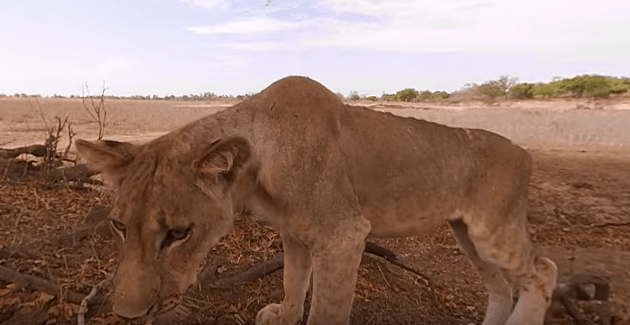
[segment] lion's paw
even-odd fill
[[[283,309],[281,304],[269,304],[258,312],[255,323],[258,325],[294,325],[298,323],[300,319],[301,315],[299,315],[296,317],[287,317],[290,316],[283,313]]]
[[[281,304],[277,304],[269,304],[259,311],[256,317],[256,322],[255,320],[256,325],[283,325],[281,322],[281,317],[280,313],[282,308]]]

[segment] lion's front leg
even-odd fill
[[[257,313],[256,322],[257,325],[296,325],[302,318],[304,301],[310,282],[312,267],[312,260],[309,251],[305,246],[290,235],[283,234],[284,260],[284,298],[281,304],[271,304],[265,307]]]
[[[313,281],[313,297],[307,325],[347,325],[349,321],[357,277],[357,273],[365,243],[362,238],[356,241],[348,241],[342,240],[330,244],[327,250],[314,254]]]

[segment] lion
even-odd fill
[[[259,93],[225,110],[198,120],[142,145],[111,141],[76,141],[76,149],[90,165],[103,173],[108,183],[116,189],[115,208],[109,219],[121,245],[121,258],[115,276],[113,309],[121,318],[142,319],[166,314],[179,305],[185,292],[195,281],[201,263],[211,248],[232,229],[236,212],[245,210],[279,230],[284,248],[284,300],[261,309],[254,320],[260,325],[294,325],[302,320],[305,296],[312,280],[312,301],[307,324],[348,324],[359,266],[366,238],[401,237],[422,234],[446,223],[482,278],[490,296],[483,324],[542,325],[557,278],[557,267],[551,260],[540,255],[527,233],[527,191],[533,164],[530,154],[504,137],[481,129],[456,128],[344,104],[336,95],[319,83],[306,77],[290,76],[275,82]],[[513,285],[519,285],[519,299],[513,307]]]

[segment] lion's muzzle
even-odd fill
[[[146,304],[122,303],[114,303],[113,310],[119,317],[127,319],[137,319],[148,315],[151,310],[153,306],[153,304],[146,306]]]
[[[158,294],[160,283],[156,273],[141,267],[135,263],[128,261],[123,261],[119,267],[116,277],[116,282],[113,300],[113,310],[120,317],[128,319],[134,319],[146,316],[152,312],[158,301]]]

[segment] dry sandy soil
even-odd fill
[[[460,103],[447,105],[387,103],[372,108],[456,126],[477,127],[497,132],[528,148],[534,157],[536,166],[532,181],[529,218],[532,237],[559,266],[563,279],[574,274],[589,273],[607,277],[610,281],[613,324],[630,324],[630,117],[627,102],[594,103],[583,101],[557,100],[488,103]],[[110,202],[110,192],[100,188],[78,190],[63,186],[50,186],[34,178],[18,179],[2,177],[0,181],[0,265],[47,280],[62,289],[85,294],[116,270],[115,249],[111,240],[90,232],[83,236],[77,236],[77,229],[89,227],[88,212]],[[487,296],[482,284],[446,228],[442,227],[434,233],[419,237],[376,241],[395,252],[402,262],[426,273],[432,279],[430,288],[422,279],[379,258],[366,255],[360,268],[351,324],[479,324],[483,317]],[[235,102],[178,102],[118,100],[107,102],[110,116],[106,139],[146,141],[195,119],[218,111]],[[277,271],[259,281],[220,289],[191,293],[187,300],[191,313],[183,322],[193,324],[250,324],[260,307],[282,299],[281,272]],[[47,118],[67,115],[74,123],[78,138],[95,138],[95,127],[83,110],[80,100],[62,99],[22,99],[0,98],[0,148],[44,142],[45,128],[37,106],[41,107]],[[0,281],[0,324],[76,324],[78,307],[63,297],[53,297],[23,284]],[[282,249],[279,237],[274,231],[258,226],[250,217],[240,216],[234,233],[224,239],[210,254],[207,263],[215,263],[220,276],[244,270],[258,262],[271,258]],[[112,324],[121,322],[105,307],[87,321],[92,324]],[[571,324],[571,320],[556,305],[547,324]],[[586,316],[593,317],[594,302],[580,305]]]

